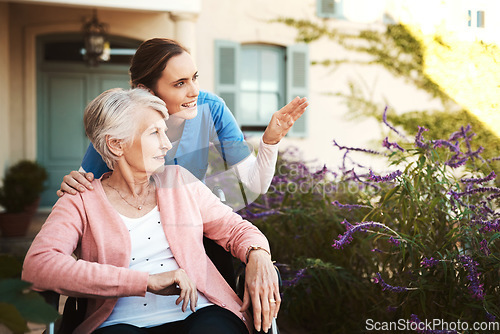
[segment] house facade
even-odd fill
[[[298,147],[306,160],[316,165],[338,166],[342,154],[332,147],[333,139],[350,146],[362,146],[380,136],[380,125],[369,119],[349,121],[344,101],[331,92],[349,92],[349,82],[355,81],[365,88],[373,101],[388,102],[398,112],[420,109],[439,108],[440,102],[377,66],[343,65],[333,70],[320,66],[309,66],[311,61],[334,57],[341,59],[353,56],[324,38],[307,45],[295,42],[296,30],[282,24],[269,22],[279,17],[287,17],[324,22],[344,31],[358,31],[362,29],[383,30],[388,8],[395,12],[394,18],[403,17],[403,11],[398,15],[397,1],[351,0],[141,0],[51,0],[0,0],[0,112],[0,176],[6,168],[21,159],[35,159],[48,168],[50,180],[42,202],[43,207],[50,207],[56,199],[55,195],[63,176],[72,170],[78,169],[88,144],[82,124],[84,106],[103,90],[114,87],[128,87],[128,59],[141,41],[154,37],[166,37],[178,40],[190,50],[198,66],[200,89],[212,91],[223,97],[251,142],[255,143],[273,113],[296,95],[309,97],[310,107],[281,145],[282,149],[291,145]],[[110,43],[110,60],[90,68],[82,59],[83,37],[82,26],[94,16],[107,25],[107,33]],[[485,24],[489,21],[486,13]]]

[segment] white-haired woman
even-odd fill
[[[64,295],[88,298],[86,318],[74,333],[246,333],[254,328],[267,331],[279,309],[280,301],[277,275],[272,264],[267,240],[257,228],[224,205],[195,177],[181,166],[164,166],[164,158],[171,145],[166,135],[166,119],[168,114],[163,101],[141,89],[124,90],[114,89],[103,93],[86,107],[84,119],[86,134],[112,171],[93,181],[94,191],[64,196],[59,199],[30,248],[24,262],[23,279],[33,283],[33,288],[39,290],[53,290]],[[247,292],[242,303],[205,254],[202,240],[204,235],[214,240],[247,264],[246,275]],[[248,310],[251,303],[253,307],[253,323]]]

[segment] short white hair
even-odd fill
[[[160,113],[166,119],[168,119],[168,112],[164,101],[148,92],[147,90],[139,88],[125,90],[121,88],[116,88],[105,91],[88,104],[84,113],[84,124],[86,134],[96,150],[101,156],[108,167],[113,170],[118,157],[107,147],[106,137],[108,136],[112,139],[120,140],[127,144],[132,141],[135,132],[135,128],[137,124],[137,113],[142,111],[148,107],[152,108]]]

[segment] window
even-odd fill
[[[215,47],[216,71],[215,85],[217,94],[224,99],[229,108],[233,113],[244,132],[260,132],[264,131],[271,118],[272,114],[296,96],[307,96],[307,77],[308,63],[307,46],[302,44],[285,47],[259,44],[251,44],[241,45],[235,42],[218,40]],[[303,115],[295,124],[289,134],[293,136],[306,136],[306,115]]]
[[[343,0],[317,0],[317,14],[319,17],[328,18],[343,18]]]
[[[265,128],[274,112],[280,109],[285,103],[285,50],[279,46],[256,45],[243,45],[241,48],[241,61],[238,67],[241,74],[239,85],[240,97],[239,120],[244,131],[246,127],[254,127],[255,130],[261,130],[259,127]]]

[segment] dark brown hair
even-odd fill
[[[140,45],[131,61],[130,74],[132,88],[136,88],[141,84],[150,89],[154,90],[157,82],[166,66],[167,62],[173,57],[185,52],[189,53],[187,49],[177,42],[177,41],[165,38],[154,38],[145,41]]]

